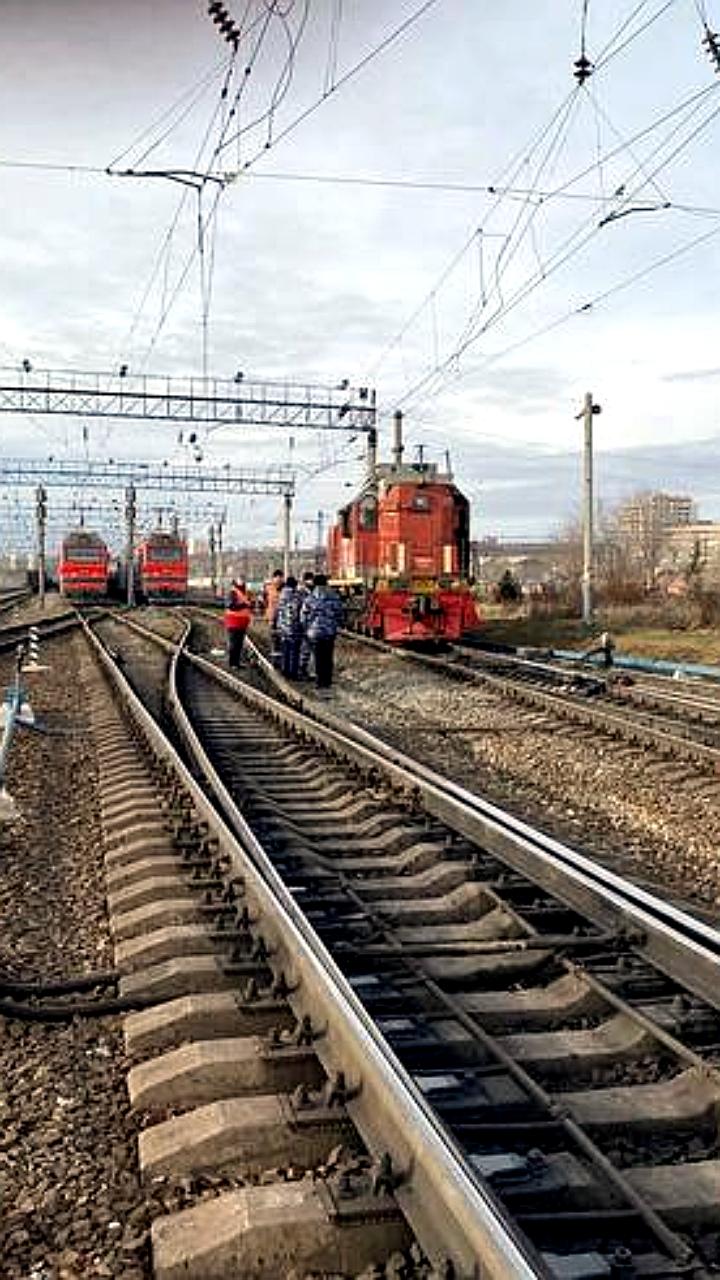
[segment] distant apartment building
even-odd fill
[[[656,538],[663,535],[669,529],[692,524],[696,517],[694,500],[687,495],[673,495],[660,492],[650,492],[636,495],[621,506],[617,514],[617,526],[620,533],[629,541],[641,545],[649,538]]]
[[[663,568],[682,575],[688,575],[691,571],[701,572],[706,582],[716,584],[720,579],[720,522],[704,521],[697,521],[668,529],[663,539],[661,563]]]
[[[686,495],[673,495],[657,491],[637,494],[618,509],[615,524],[618,539],[630,561],[639,570],[647,590],[651,589],[655,583],[668,533],[672,530],[688,528],[696,519],[694,500]]]

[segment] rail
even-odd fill
[[[484,685],[517,702],[540,708],[563,719],[586,726],[590,725],[611,736],[636,744],[649,746],[678,758],[693,761],[712,773],[720,773],[720,748],[698,740],[678,730],[678,725],[669,731],[667,727],[638,722],[616,710],[606,708],[557,692],[551,692],[536,685],[482,670],[464,661],[455,663],[443,657],[396,649],[380,641],[348,631],[344,637],[351,642],[395,655],[400,660],[438,671],[451,678]],[[567,671],[568,678],[575,674]]]
[[[278,672],[249,636],[245,648],[288,705],[281,713],[297,725],[315,721],[317,737],[349,752],[357,760],[381,768],[397,783],[416,793],[433,815],[525,872],[531,859],[544,886],[558,891],[559,876],[566,877],[564,895],[570,904],[585,910],[591,900],[599,925],[628,928],[648,934],[650,958],[668,973],[670,963],[673,973],[704,998],[714,1002],[720,962],[720,932],[550,836],[543,833],[475,793],[446,778],[357,725],[337,717],[322,704],[304,695]],[[188,659],[207,671],[212,670],[220,682],[237,687],[241,682],[204,658],[188,654]],[[274,700],[243,685],[244,696],[268,707]],[[220,621],[211,611],[200,609],[193,611]]]
[[[308,1016],[321,1031],[313,1045],[331,1079],[341,1070],[351,1085],[347,1110],[373,1154],[389,1154],[394,1168],[402,1175],[395,1196],[427,1254],[438,1263],[451,1258],[458,1276],[482,1276],[489,1280],[534,1280],[551,1274],[438,1123],[422,1094],[387,1046],[352,989],[314,933],[211,764],[181,704],[176,687],[178,664],[184,658],[234,688],[239,684],[212,664],[184,651],[185,636],[178,645],[126,618],[127,627],[147,635],[171,655],[169,700],[175,721],[193,763],[199,768],[215,802],[206,795],[87,624],[85,628],[99,658],[155,751],[172,765],[190,794],[199,813],[245,880],[250,907],[260,913],[273,967],[290,977],[290,1003],[298,1019]],[[287,710],[265,695],[257,694],[266,707],[282,715]]]
[[[656,967],[676,979],[683,968],[682,982],[698,994],[702,992],[713,1006],[717,1008],[718,933],[670,907],[670,917],[660,918],[665,912],[665,904],[656,901],[653,897],[611,876],[619,886],[613,919],[615,936],[619,939],[623,938],[622,923],[625,923],[625,945],[648,957]],[[259,654],[253,654],[277,685],[278,691],[294,702],[294,707],[282,705],[278,701],[221,670],[214,664],[196,656],[187,654],[188,661],[204,674],[250,704],[298,731],[300,738],[313,739],[327,751],[331,758],[343,756],[361,767],[359,771],[364,778],[376,776],[380,767],[396,787],[401,780],[395,770],[398,763],[408,759],[360,730],[361,737],[378,749],[374,754],[357,752],[358,744],[347,737],[352,726],[342,725],[324,707],[315,705],[277,676]],[[536,883],[545,886],[549,895],[571,903],[578,901],[585,913],[600,919],[604,903],[606,908],[611,905],[605,883],[597,897],[587,890],[580,898],[576,897],[577,884],[568,890],[568,875],[556,867],[552,876],[546,880],[544,861],[532,856],[523,862],[516,862],[476,830],[469,833],[473,842],[491,854],[497,851],[498,858],[528,875]],[[631,934],[626,901],[621,901],[622,895],[639,893],[647,908],[644,921],[647,927],[644,931],[637,927]],[[638,1213],[648,1221],[659,1238],[672,1242],[670,1233],[641,1197],[633,1200],[631,1187],[629,1198]],[[507,1071],[521,1079],[521,1085],[547,1105],[547,1097],[541,1089],[534,1088],[528,1074],[504,1056],[503,1061]],[[583,1134],[564,1117],[559,1123],[570,1126],[573,1140],[596,1163],[599,1155],[583,1138]],[[434,814],[450,829],[465,831],[460,810],[456,805],[453,818],[439,811]],[[629,1191],[621,1172],[609,1167],[604,1160],[599,1166],[607,1178],[615,1182],[627,1197]],[[422,797],[424,810],[434,812],[427,800],[427,792],[415,786],[409,787],[405,776],[405,789],[410,798],[417,794]],[[644,1028],[663,1043],[666,1034],[655,1024]],[[699,968],[700,962],[706,967],[702,978],[693,983],[693,971]],[[484,1044],[485,1038],[473,1021],[472,1031]],[[403,943],[402,954],[406,964],[413,964]],[[529,845],[536,841],[538,834],[525,827],[530,836]],[[667,1040],[671,1052],[678,1052],[678,1044]],[[421,766],[422,772],[434,780],[438,777]],[[592,868],[606,881],[609,877],[599,868]],[[409,761],[410,773],[415,771],[415,761]],[[451,785],[452,789],[467,797],[467,793]],[[148,634],[145,629],[133,624],[134,629]],[[305,711],[313,716],[316,723],[303,713],[303,702]],[[174,646],[160,640],[170,652]],[[699,1062],[701,1071],[705,1071],[705,1063]],[[428,1238],[419,1230],[420,1240]],[[448,998],[438,991],[438,999]],[[688,1060],[687,1051],[683,1051],[682,1058]],[[552,841],[554,848],[565,848]],[[430,988],[431,984],[424,978],[424,984]],[[574,856],[574,851],[565,849],[567,853]],[[635,920],[641,917],[636,909]],[[490,1051],[496,1053],[497,1043]],[[439,778],[441,786],[447,780]],[[397,953],[386,949],[388,955]],[[378,756],[383,757],[378,766]],[[680,1261],[681,1271],[685,1264]]]

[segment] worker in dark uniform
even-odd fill
[[[315,676],[318,693],[322,696],[329,695],[333,677],[334,651],[336,635],[343,622],[344,611],[341,599],[337,593],[328,586],[327,577],[323,574],[316,574],[314,589],[303,603],[301,613],[301,623],[308,640],[312,646],[315,665]]]
[[[246,634],[251,622],[252,614],[252,601],[247,591],[245,582],[240,579],[234,579],[227,597],[224,618],[224,623],[227,639],[227,646],[228,666],[235,669],[239,667]]]
[[[298,679],[307,680],[310,675],[310,668],[312,656],[312,646],[307,637],[304,627],[301,634],[298,669]],[[300,607],[302,613],[302,607],[314,588],[315,580],[315,574],[311,571],[305,571],[298,589],[300,598]]]
[[[277,628],[280,638],[282,655],[281,664],[282,675],[291,680],[297,679],[302,631],[300,620],[301,598],[296,578],[288,575],[279,597],[277,615]]]

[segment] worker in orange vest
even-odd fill
[[[271,578],[265,585],[264,591],[265,607],[265,618],[269,626],[271,649],[271,659],[275,667],[280,665],[282,647],[279,634],[277,620],[280,594],[284,584],[284,575],[282,570],[275,570]]]
[[[234,579],[227,597],[224,618],[224,623],[227,639],[228,667],[233,668],[239,668],[242,651],[246,634],[251,622],[252,612],[252,601],[247,591],[245,582],[240,579]]]

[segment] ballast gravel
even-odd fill
[[[125,1081],[127,1067],[118,1017],[109,1017],[59,1024],[23,1022],[0,1017],[0,1272],[4,1280],[74,1280],[78,1277],[121,1277],[125,1280],[142,1280],[150,1275],[146,1228],[152,1216],[175,1198],[170,1189],[161,1185],[147,1194],[140,1186],[136,1162],[137,1121],[129,1111]],[[83,640],[75,636],[46,643],[41,657],[50,669],[25,678],[34,710],[49,734],[21,731],[12,745],[7,786],[19,810],[14,820],[0,825],[0,972],[23,980],[64,977],[112,967],[112,950],[106,921],[94,748],[87,729],[86,708],[95,675]],[[12,662],[2,659],[0,677],[5,688],[12,675]]]
[[[347,717],[495,803],[635,880],[663,886],[679,901],[693,904],[712,920],[720,913],[720,781],[695,772],[692,765],[665,762],[649,749],[616,742],[596,732],[552,718],[550,714],[521,706],[480,685],[460,684],[416,664],[350,641],[339,641],[337,677],[328,709]]]

